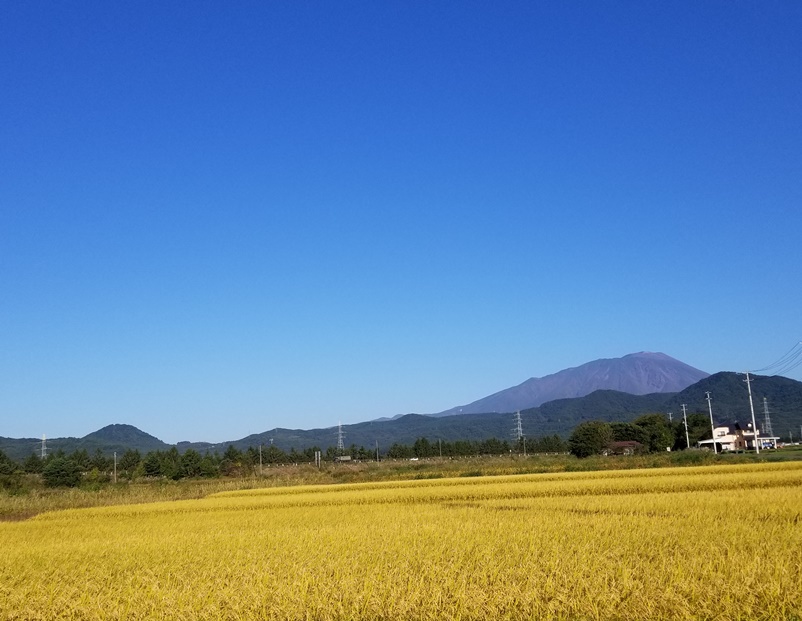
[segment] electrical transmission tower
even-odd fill
[[[42,436],[41,449],[41,460],[45,460],[47,453],[46,439],[45,435]]]
[[[513,431],[516,441],[520,441],[523,437],[522,422],[520,411],[517,411],[515,415],[515,420],[516,426]]]
[[[765,397],[763,398],[764,414],[764,434],[770,437],[774,435],[773,432],[772,425],[768,408],[767,403],[767,398]]]
[[[525,438],[522,427],[522,420],[520,411],[517,411],[515,415],[515,421],[516,425],[513,431],[515,438],[517,443],[523,447],[523,453],[526,457],[526,445]]]
[[[342,425],[341,422],[338,422],[338,431],[337,450],[341,455],[344,451],[344,433],[342,429]]]

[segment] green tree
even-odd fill
[[[122,456],[119,461],[118,464],[119,469],[124,473],[126,477],[130,478],[134,477],[134,473],[142,460],[141,456],[138,450],[134,449],[128,449]]]
[[[81,481],[81,470],[79,466],[69,458],[57,457],[48,462],[43,469],[42,476],[45,485],[49,487],[75,487],[79,485]]]
[[[179,476],[186,478],[193,478],[201,476],[202,472],[202,457],[198,452],[191,448],[186,450],[180,458]]]
[[[354,451],[354,458],[362,461],[366,461],[370,460],[375,459],[375,453],[362,445],[360,445],[359,448]]]
[[[511,448],[508,442],[499,440],[496,438],[491,438],[481,442],[479,449],[482,454],[489,455],[500,455],[509,453]]]
[[[17,471],[19,467],[18,464],[8,457],[4,452],[0,450],[0,474],[5,475],[10,475],[16,471]]]
[[[413,452],[415,457],[424,458],[432,456],[432,448],[431,444],[427,438],[423,437],[419,437],[415,442],[413,446]]]
[[[220,473],[219,466],[219,459],[216,458],[216,455],[211,455],[207,452],[200,461],[200,476],[207,478],[217,477]]]
[[[405,459],[414,456],[414,450],[409,446],[397,443],[394,443],[390,448],[387,453],[388,457],[395,459]]]
[[[613,434],[613,438],[615,442],[635,441],[645,446],[649,445],[649,434],[645,428],[633,423],[617,422],[610,423]]]
[[[454,454],[460,456],[470,456],[479,454],[478,446],[477,443],[467,440],[456,440],[453,445]]]
[[[146,477],[158,477],[162,476],[162,461],[160,455],[160,451],[149,451],[142,462],[143,472]]]
[[[242,453],[232,445],[229,445],[223,455],[220,465],[220,473],[225,476],[234,476],[242,474]]]
[[[263,459],[270,464],[285,463],[289,461],[296,462],[300,460],[290,460],[283,450],[271,444],[267,448],[264,452]]]
[[[613,433],[610,425],[602,421],[588,421],[579,424],[573,431],[568,441],[569,451],[578,457],[583,458],[604,453],[613,440]]]
[[[23,464],[23,470],[27,473],[41,473],[44,465],[44,463],[40,456],[35,453],[31,453],[28,457]]]
[[[662,452],[673,446],[675,441],[675,435],[665,415],[664,414],[648,414],[635,419],[634,424],[642,428],[646,433],[646,442],[642,442],[647,448],[649,452]]]
[[[92,467],[92,463],[88,453],[85,449],[77,449],[68,457],[82,472],[88,472]]]
[[[687,414],[688,432],[688,437],[690,441],[690,446],[695,446],[700,440],[712,438],[712,433],[709,416],[708,412],[695,412]],[[684,423],[680,418],[680,421],[674,425],[675,439],[673,447],[676,450],[681,450],[687,448]]]
[[[181,479],[181,456],[175,446],[173,446],[168,451],[161,453],[161,471],[163,476],[175,480]]]
[[[304,450],[302,457],[298,456],[299,454],[292,448],[289,456],[289,460],[294,463],[300,462],[301,461],[314,462],[315,457],[315,453],[321,451],[320,447],[315,445]]]
[[[550,436],[545,436],[535,440],[531,449],[531,452],[536,453],[565,453],[569,450],[566,442],[559,436],[559,435],[555,434]]]
[[[112,469],[113,465],[113,460],[106,457],[103,453],[102,449],[97,448],[90,461],[90,467],[96,469],[100,472],[105,472]]]

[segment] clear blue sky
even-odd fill
[[[165,440],[226,441],[276,427],[327,427],[409,412],[437,412],[562,368],[637,351],[661,351],[706,371],[755,369],[770,364],[802,338],[802,4],[795,2],[552,2],[2,2],[0,13],[0,437],[82,436],[109,423],[130,423]]]

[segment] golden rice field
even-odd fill
[[[24,521],[0,523],[0,619],[358,619],[802,619],[802,462],[708,467],[523,475],[263,489],[220,493],[203,499],[56,511]]]

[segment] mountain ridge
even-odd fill
[[[586,420],[599,420],[628,422],[643,414],[673,412],[679,421],[682,404],[686,404],[689,413],[707,413],[706,392],[711,391],[714,418],[717,423],[751,422],[751,415],[744,375],[732,372],[718,372],[675,392],[653,392],[640,395],[609,389],[599,389],[580,397],[554,399],[533,407],[520,409],[525,435],[540,437],[557,434],[566,437],[577,424]],[[271,443],[285,451],[317,447],[324,449],[337,444],[338,433],[336,426],[308,430],[278,428],[219,443],[201,442],[182,442],[169,444],[131,425],[110,424],[81,438],[48,438],[47,443],[48,452],[86,450],[91,453],[99,449],[107,454],[135,449],[143,453],[155,450],[167,450],[174,446],[182,453],[191,448],[199,451],[222,452],[230,445],[243,449]],[[410,444],[420,437],[450,441],[459,440],[512,439],[514,424],[513,413],[520,408],[511,408],[504,412],[482,412],[439,415],[408,414],[388,419],[367,421],[343,426],[346,445],[373,447],[378,445],[383,452],[393,443]],[[776,435],[787,437],[789,429],[798,430],[802,419],[802,382],[784,377],[752,375],[752,390],[758,428],[763,428],[762,399],[766,397]],[[39,453],[41,440],[34,438],[17,439],[0,437],[0,449],[14,459],[24,459],[32,453]],[[669,356],[642,352],[629,357],[641,357]]]
[[[715,424],[738,422],[745,424],[751,422],[751,412],[743,376],[732,372],[718,372],[677,393],[656,393],[636,395],[610,390],[599,390],[579,398],[559,399],[520,412],[526,437],[541,437],[557,434],[565,438],[577,424],[589,420],[630,422],[642,414],[674,412],[674,422],[681,419],[681,404],[686,404],[689,415],[696,412],[708,415],[706,392],[711,391]],[[389,421],[369,421],[343,426],[346,446],[354,445],[372,448],[378,443],[382,453],[393,443],[412,444],[419,437],[443,441],[499,439],[512,440],[515,424],[513,412],[450,415],[439,417],[411,413]],[[170,445],[130,425],[109,425],[82,438],[54,438],[47,441],[49,452],[62,450],[66,453],[82,449],[93,452],[99,448],[106,453],[135,449],[143,453],[152,450],[167,450],[175,445],[181,453],[191,448],[200,451],[223,452],[230,444],[241,450],[253,446],[273,444],[283,450],[302,450],[315,446],[324,449],[337,444],[337,427],[306,430],[278,428],[221,443],[185,442]],[[802,382],[780,376],[752,375],[752,389],[758,428],[763,429],[762,399],[766,397],[776,435],[788,437],[788,429],[798,430],[802,419]],[[37,451],[40,441],[34,438],[13,439],[0,437],[0,449],[13,459],[22,459]],[[121,433],[132,441],[143,440],[149,444],[125,445]]]
[[[618,358],[607,358],[595,360],[575,367],[568,368],[540,378],[531,378],[517,385],[497,392],[462,406],[457,406],[432,416],[441,416],[486,412],[505,412],[529,409],[557,399],[582,397],[598,390],[614,390],[636,395],[678,392],[710,375],[661,352],[637,352]]]

